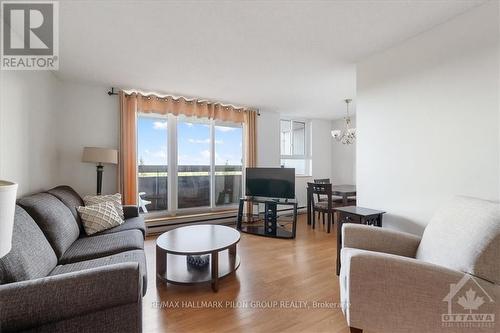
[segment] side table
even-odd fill
[[[338,276],[340,273],[340,253],[342,245],[342,227],[343,223],[355,223],[375,226],[382,227],[382,217],[385,212],[356,206],[347,206],[343,207],[339,207],[334,209],[335,212],[338,212],[337,235],[337,250],[336,273]]]

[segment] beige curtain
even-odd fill
[[[120,129],[119,176],[119,190],[123,198],[124,204],[137,204],[137,167],[136,144],[136,123],[137,113],[146,113],[169,114],[191,116],[241,123],[244,125],[245,137],[245,167],[255,167],[257,163],[256,130],[256,122],[257,112],[250,109],[206,101],[194,100],[189,100],[183,97],[177,98],[170,96],[143,95],[139,93],[126,94],[122,90],[119,95],[120,101]]]
[[[257,124],[256,126],[257,118],[257,113],[254,111],[249,111],[245,113],[244,121],[245,139],[245,167],[257,167],[257,151],[256,138],[257,134],[256,132]]]
[[[127,205],[137,205],[137,170],[136,147],[136,127],[137,105],[137,99],[133,98],[129,98],[121,91],[119,95],[120,103],[120,139],[119,162],[118,166],[119,172],[119,191],[122,195],[123,203]]]
[[[257,150],[256,139],[257,135],[256,131],[257,125],[256,126],[257,117],[257,113],[252,111],[245,113],[244,125],[245,135],[245,167],[257,167]],[[246,204],[246,211],[247,215],[253,214],[253,206],[248,201]]]

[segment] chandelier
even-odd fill
[[[343,129],[341,130],[332,130],[331,133],[332,137],[343,144],[353,144],[356,138],[356,129],[351,127],[351,119],[349,113],[349,103],[353,100],[351,99],[345,99],[346,107],[346,117],[344,117],[345,124]]]

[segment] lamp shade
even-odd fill
[[[4,256],[10,252],[12,244],[12,235],[15,211],[16,194],[17,192],[18,184],[12,182],[0,180],[0,257]]]
[[[113,164],[117,164],[118,160],[118,153],[116,149],[101,148],[93,147],[84,147],[82,158],[82,162],[102,163]]]

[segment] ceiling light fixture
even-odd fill
[[[349,103],[353,100],[351,99],[345,99],[346,107],[346,117],[344,117],[345,125],[343,130],[332,130],[331,133],[332,137],[343,144],[353,144],[356,138],[356,129],[351,127],[351,119],[349,113]]]

